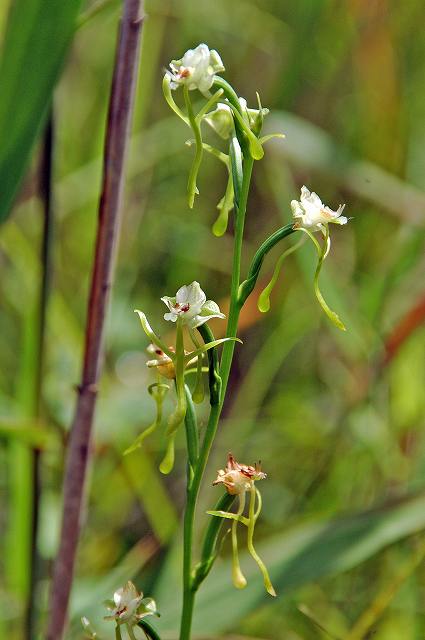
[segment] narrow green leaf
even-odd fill
[[[394,504],[342,518],[308,522],[258,544],[258,550],[269,568],[271,577],[280,595],[285,596],[289,591],[308,583],[349,570],[395,542],[425,529],[425,494],[408,497]],[[238,596],[229,578],[230,558],[216,565],[198,595],[194,623],[194,633],[215,634],[236,626],[238,622],[255,609],[265,599],[263,583],[255,565],[249,561],[247,552],[241,554],[241,561],[248,584],[242,597]],[[169,571],[178,568],[174,557],[164,572],[155,592],[156,599],[160,601],[163,615],[160,626],[160,632],[175,630],[178,626],[179,602],[175,597],[174,578]],[[220,617],[215,613],[220,610]]]
[[[26,168],[31,150],[47,114],[52,98],[53,90],[59,76],[73,34],[81,0],[69,0],[65,3],[52,0],[15,0],[11,5],[5,32],[2,55],[0,62],[0,72],[2,97],[0,103],[0,174],[3,178],[0,193],[0,222],[6,218]]]

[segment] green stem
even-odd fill
[[[242,187],[239,202],[235,203],[235,228],[234,249],[230,298],[230,306],[227,326],[226,337],[236,337],[239,316],[242,305],[239,299],[240,274],[242,246],[246,209],[252,172],[254,160],[251,156],[247,156],[244,162]],[[221,397],[221,405],[223,404],[226,392],[234,350],[234,342],[229,342],[224,344],[220,368],[220,375],[222,380]]]
[[[193,579],[191,565],[194,519],[197,500],[200,486],[217,428],[222,408],[234,350],[234,344],[233,341],[224,344],[219,376],[221,380],[219,384],[220,393],[210,393],[211,411],[200,453],[191,484],[188,488],[186,509],[184,519],[184,548],[183,571],[183,607],[180,632],[180,640],[189,640],[190,636],[195,594],[200,582]],[[236,203],[235,246],[232,272],[231,299],[227,331],[227,337],[236,337],[237,326],[240,310],[238,295],[240,276],[241,257],[244,223],[250,183],[254,161],[248,154],[244,166],[243,179],[240,200]],[[210,391],[212,378],[214,379],[213,386],[217,392],[216,383],[217,370],[211,366],[213,355],[210,360]]]
[[[256,489],[253,482],[250,492],[249,517],[247,540],[248,551],[256,562],[259,567],[263,577],[265,587],[268,593],[273,596],[276,596],[276,593],[271,582],[267,569],[264,563],[257,553],[254,547],[253,540],[254,531],[256,520],[258,517],[261,506],[261,502],[259,505],[259,510],[255,514],[255,501],[257,497],[261,500],[260,494]]]
[[[185,369],[185,359],[183,335],[183,328],[181,318],[178,318],[176,325],[176,345],[175,360],[174,358],[176,376],[175,380],[177,400],[177,406],[173,414],[169,417],[166,435],[169,436],[173,435],[179,426],[183,421],[186,413],[186,400],[184,375]]]
[[[152,640],[161,640],[159,635],[157,632],[150,623],[149,623],[144,619],[143,619],[138,622],[138,626],[143,629],[144,632],[146,636]]]
[[[215,76],[214,80],[214,84],[213,86],[223,90],[225,96],[228,100],[238,112],[242,115],[242,108],[240,104],[239,99],[236,93],[231,85],[225,80],[219,76]]]
[[[246,588],[247,582],[241,570],[239,559],[237,539],[237,532],[238,520],[233,520],[231,530],[232,552],[233,557],[232,562],[232,579],[234,586],[238,589]],[[239,495],[239,506],[236,514],[238,517],[242,515],[245,507],[245,491]]]
[[[202,138],[201,134],[200,125],[195,116],[188,89],[186,85],[183,87],[184,91],[184,99],[187,110],[189,122],[195,136],[196,146],[195,156],[193,161],[188,180],[188,187],[189,207],[193,208],[195,196],[199,193],[196,183],[197,177],[202,160],[203,152]]]
[[[196,590],[207,576],[211,569],[215,560],[217,553],[217,544],[219,535],[224,523],[224,518],[212,517],[205,533],[200,562],[196,568],[193,583],[194,590]],[[214,508],[217,511],[228,511],[234,502],[235,496],[226,492],[221,497]]]
[[[204,395],[204,383],[203,374],[202,357],[201,353],[197,358],[197,370],[195,384],[193,391],[191,395],[191,399],[197,404],[203,403]],[[201,346],[194,333],[195,330],[189,329],[189,334],[192,341],[196,349],[200,349]]]
[[[129,624],[125,626],[127,626],[127,630],[130,640],[137,640],[137,638],[136,638],[131,625]]]
[[[211,405],[217,404],[219,401],[221,385],[221,379],[219,373],[219,363],[217,351],[215,348],[208,350],[209,376],[210,402]],[[207,344],[215,341],[214,335],[208,325],[204,324],[197,328],[206,345]]]
[[[240,308],[242,307],[246,300],[253,290],[259,275],[263,261],[268,252],[282,239],[292,234],[295,230],[292,223],[289,223],[275,232],[263,242],[255,254],[253,259],[246,279],[240,286],[238,295]]]
[[[187,442],[188,459],[191,470],[195,467],[199,453],[199,441],[196,414],[190,390],[186,384],[185,389],[187,408],[185,419],[186,436]]]

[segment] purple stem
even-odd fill
[[[124,177],[125,160],[128,147],[138,65],[140,37],[143,19],[141,15],[141,0],[123,0],[123,14],[119,34],[111,92],[105,141],[102,192],[100,200],[96,248],[92,275],[85,340],[85,347],[82,380],[79,386],[75,414],[71,429],[66,464],[63,491],[63,514],[59,549],[53,572],[48,623],[47,640],[61,640],[64,634],[76,555],[79,539],[86,473],[90,457],[91,437],[98,383],[102,363],[104,326],[113,275],[115,250],[118,238]]]

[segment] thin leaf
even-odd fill
[[[76,20],[82,0],[69,0],[65,2],[49,2],[45,0],[15,0],[11,5],[6,29],[0,66],[1,87],[2,97],[0,103],[0,173],[2,180],[0,195],[0,221],[5,220],[9,213],[11,205],[27,166],[31,150],[46,117],[52,98],[53,90],[58,79],[74,32]]]
[[[270,569],[271,577],[278,591],[283,595],[296,588],[308,583],[349,570],[399,540],[425,529],[425,494],[403,499],[394,504],[342,518],[308,522],[258,544],[258,550]],[[228,575],[230,559],[217,564],[198,595],[194,624],[194,633],[211,634],[220,633],[234,626],[264,601],[264,588],[262,579],[255,565],[247,561],[248,553],[243,553],[240,560],[249,583],[243,597],[237,597]],[[174,557],[163,573],[155,591],[156,599],[161,602],[162,617],[160,628],[160,633],[177,630],[179,617],[179,601],[175,597],[174,583],[177,578],[172,575],[172,562],[177,570]],[[220,616],[215,615],[220,610]]]

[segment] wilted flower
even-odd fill
[[[167,306],[170,312],[163,315],[164,319],[169,321],[176,322],[179,317],[190,329],[198,327],[213,318],[225,318],[225,315],[221,313],[217,304],[211,300],[206,300],[206,295],[202,290],[198,282],[194,281],[189,285],[182,286],[177,292],[175,297],[164,296],[161,299]]]
[[[335,211],[324,205],[317,194],[308,190],[306,186],[302,186],[300,201],[292,200],[291,205],[294,221],[294,228],[298,229],[302,228],[314,231],[320,230],[323,231],[325,226],[329,223],[333,223],[342,225],[347,223],[348,219],[341,215],[344,209],[345,205],[339,205],[338,209]]]
[[[217,51],[209,49],[207,45],[202,43],[194,49],[189,49],[184,55],[182,59],[171,61],[170,66],[171,71],[167,71],[167,74],[170,79],[170,87],[175,90],[181,85],[186,85],[189,90],[199,89],[203,94],[210,89],[214,81],[214,75],[225,70],[221,59]]]
[[[255,550],[253,540],[255,524],[260,514],[262,502],[260,493],[255,485],[255,481],[265,479],[267,475],[262,471],[259,463],[252,466],[238,463],[230,452],[225,469],[218,470],[218,475],[213,485],[223,484],[230,495],[237,495],[239,504],[236,513],[215,510],[206,512],[211,515],[232,520],[231,532],[232,552],[232,577],[234,586],[239,589],[246,587],[247,581],[241,570],[239,559],[237,533],[237,527],[239,523],[247,527],[247,541],[248,551],[257,564],[262,574],[265,587],[270,595],[277,596],[270,579],[266,566]],[[247,492],[250,499],[248,513],[248,517],[243,516]]]
[[[157,614],[156,605],[154,600],[150,598],[143,598],[143,593],[139,593],[132,582],[128,581],[126,585],[115,592],[113,597],[113,601],[107,602],[107,607],[112,613],[104,618],[107,620],[114,620],[118,624],[126,624],[130,626],[134,626],[143,618],[149,615],[153,615]]]
[[[168,379],[174,379],[176,374],[175,373],[175,366],[172,359],[159,348],[155,344],[151,343],[147,348],[147,352],[151,355],[156,357],[146,362],[147,367],[152,368],[157,368],[158,372],[163,376]],[[170,347],[170,351],[174,351],[174,347]]]
[[[229,494],[236,495],[243,493],[249,490],[253,487],[253,483],[257,480],[261,480],[266,478],[266,474],[261,471],[261,465],[256,463],[255,466],[241,464],[237,462],[231,453],[229,453],[227,463],[225,469],[220,469],[216,479],[213,483],[213,485],[224,484]]]

